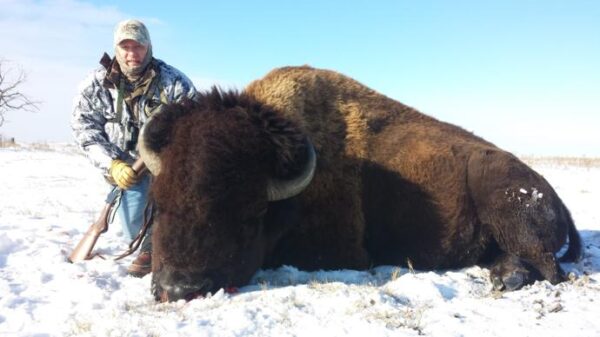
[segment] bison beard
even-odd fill
[[[159,210],[153,236],[153,267],[152,290],[159,301],[187,299],[223,288],[244,285],[259,268],[268,268],[286,264],[309,270],[321,269],[364,268],[379,264],[404,264],[409,259],[416,269],[452,268],[481,264],[491,267],[491,281],[496,289],[514,290],[541,278],[557,284],[566,278],[554,254],[569,240],[569,247],[563,258],[572,262],[580,257],[580,239],[568,210],[546,180],[514,156],[456,126],[441,122],[380,94],[341,74],[307,67],[289,67],[274,70],[262,79],[251,83],[242,93],[214,90],[200,95],[199,101],[165,107],[146,124],[140,142],[142,156],[156,176],[151,190]],[[273,185],[286,186],[289,179],[294,187],[285,189],[288,193],[276,199],[271,192]],[[318,158],[315,170],[313,148]]]

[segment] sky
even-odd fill
[[[200,90],[214,85],[239,89],[276,67],[305,64],[341,72],[388,96],[438,119],[458,125],[518,155],[556,155],[600,157],[600,101],[598,91],[600,87],[600,2],[593,0],[558,1],[554,0],[457,1],[360,1],[356,0],[306,1],[151,1],[0,0],[0,58],[13,67],[23,69],[29,77],[21,89],[33,99],[41,102],[38,113],[10,112],[0,134],[22,141],[73,142],[69,121],[78,84],[96,67],[104,51],[113,54],[112,36],[115,23],[128,18],[138,18],[146,23],[150,32],[155,56],[183,71]]]

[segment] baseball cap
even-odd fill
[[[148,31],[145,25],[141,21],[133,19],[130,19],[119,22],[115,28],[114,35],[114,45],[117,46],[121,42],[128,39],[133,40],[141,44],[146,46],[150,45],[150,36]]]

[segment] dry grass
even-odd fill
[[[58,143],[38,142],[26,143],[16,142],[12,139],[2,138],[0,135],[0,148],[19,149],[39,151],[50,152],[57,152],[71,154],[77,154],[81,155],[82,153],[74,143]]]
[[[391,281],[394,281],[398,279],[401,275],[401,268],[397,267],[398,268],[394,268],[392,272],[390,277]]]
[[[564,167],[568,167],[572,166],[586,168],[600,168],[600,157],[575,157],[553,156],[536,156],[528,155],[519,157],[522,161],[531,166],[546,165]],[[45,151],[53,151],[69,153],[79,153],[78,147],[74,144],[63,144],[59,146],[58,145],[45,142],[23,143],[16,142],[13,138],[7,138],[0,136],[0,148],[13,148],[17,149],[21,148],[25,149]]]
[[[600,168],[600,158],[576,157],[545,156],[524,156],[519,158],[527,164],[532,166],[541,165],[546,165],[566,167],[571,166],[586,168]]]
[[[50,151],[55,150],[48,143],[44,142],[36,142],[34,143],[29,143],[27,147],[28,149],[46,151]]]
[[[50,144],[45,142],[25,143],[18,143],[11,140],[0,140],[0,148],[24,149],[42,151],[56,151],[56,148]]]
[[[16,148],[21,147],[15,142],[14,138],[3,138],[0,134],[0,148]]]

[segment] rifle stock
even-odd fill
[[[74,263],[90,259],[94,256],[91,253],[100,235],[108,230],[108,220],[111,210],[115,203],[116,199],[116,193],[113,198],[108,199],[103,207],[98,218],[88,229],[82,238],[69,256],[67,261]],[[131,166],[138,175],[144,174],[146,169],[142,160],[139,159]]]
[[[107,202],[103,208],[98,219],[91,225],[68,258],[68,262],[74,263],[88,259],[92,257],[91,253],[100,235],[108,230],[108,218],[113,205],[113,202]]]

